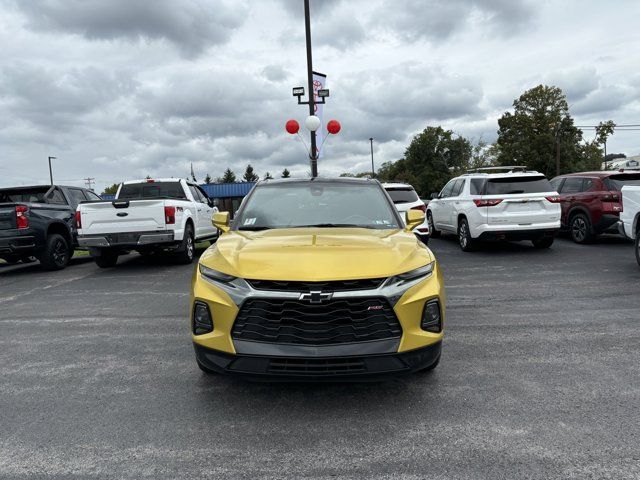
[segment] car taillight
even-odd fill
[[[602,197],[602,201],[609,202],[616,202],[620,201],[620,197],[618,193],[610,192],[609,193],[605,193]]]
[[[426,207],[423,203],[422,205],[411,207],[412,210],[419,210],[426,213]]]
[[[78,209],[75,213],[75,217],[76,227],[78,229],[82,229],[81,214],[81,213]]]
[[[502,199],[474,199],[474,203],[475,203],[477,207],[486,207],[495,206],[499,204],[504,200]]]
[[[560,196],[547,196],[546,199],[551,203],[560,203],[561,201],[561,200]]]
[[[176,212],[175,206],[166,206],[164,207],[165,219],[165,223],[168,224],[175,224],[175,210]]]
[[[29,210],[28,206],[24,205],[15,205],[16,220],[17,228],[20,229],[27,229],[29,226],[29,220],[26,214]]]

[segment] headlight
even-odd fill
[[[234,281],[237,277],[220,272],[204,266],[200,263],[199,268],[201,275],[208,279],[218,282],[222,283],[229,284]]]
[[[386,285],[396,285],[400,286],[408,283],[417,280],[429,277],[432,274],[435,262],[432,262],[424,266],[415,269],[392,277],[387,281]]]

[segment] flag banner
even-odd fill
[[[325,133],[323,129],[323,109],[324,105],[322,104],[314,103],[315,111],[315,115],[320,119],[321,125],[316,134],[316,146],[318,154],[318,158],[322,157],[322,151],[321,147],[324,139]],[[313,72],[313,87],[314,101],[316,102],[321,100],[318,96],[318,90],[325,89],[326,79],[326,75],[317,72]]]

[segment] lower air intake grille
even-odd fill
[[[270,360],[268,373],[316,375],[330,375],[341,374],[360,373],[365,371],[364,360],[355,358],[353,359],[346,358],[326,359],[280,358],[282,359],[274,359]]]
[[[332,299],[319,304],[313,304],[304,301],[283,299],[248,299],[242,306],[238,314],[232,330],[233,339],[283,344],[327,345],[397,338],[401,336],[402,330],[394,311],[386,298],[354,298]]]

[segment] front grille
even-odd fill
[[[270,359],[268,373],[282,374],[326,375],[346,374],[357,373],[361,373],[365,371],[365,365],[362,359],[355,358],[351,359],[347,358],[323,359],[287,358]]]
[[[402,330],[394,311],[386,298],[373,298],[354,298],[332,299],[319,304],[312,304],[304,301],[284,299],[265,299],[251,298],[244,302],[238,314],[232,330],[233,339],[283,344],[326,345],[387,339],[401,337]]]
[[[386,278],[374,278],[370,279],[342,280],[318,282],[296,281],[260,280],[247,280],[252,287],[257,290],[276,291],[284,291],[307,292],[311,290],[320,290],[327,292],[347,291],[377,289]]]

